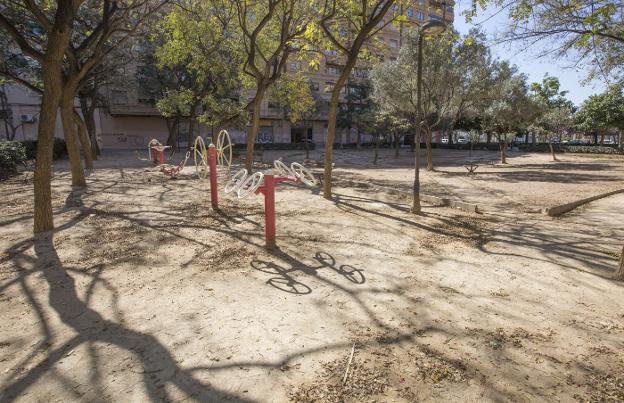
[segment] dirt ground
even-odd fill
[[[56,231],[32,238],[32,172],[26,172],[0,183],[0,401],[239,401],[270,402],[293,401],[464,401],[552,401],[615,402],[624,400],[624,283],[611,280],[624,239],[624,193],[603,199],[556,219],[547,218],[540,209],[624,186],[624,158],[566,155],[552,163],[548,155],[512,153],[507,166],[482,164],[470,177],[463,166],[466,152],[435,150],[435,172],[423,172],[423,193],[479,204],[481,215],[426,204],[421,217],[409,214],[413,154],[403,149],[398,159],[385,149],[377,166],[372,166],[372,151],[336,150],[334,200],[322,199],[318,190],[282,184],[277,194],[278,251],[264,250],[262,196],[239,200],[221,192],[228,172],[220,171],[220,211],[210,209],[208,184],[197,179],[191,166],[173,181],[129,152],[105,153],[88,179],[87,190],[71,190],[66,160],[56,163],[53,184]],[[301,151],[265,152],[264,161],[281,155],[286,161],[302,161]],[[475,152],[472,158],[496,159],[495,153]]]

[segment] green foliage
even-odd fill
[[[575,67],[586,65],[591,69],[587,79],[599,78],[609,81],[621,82],[624,78],[624,2],[609,0],[563,0],[555,1],[533,0],[521,0],[510,2],[506,0],[473,0],[473,7],[464,14],[469,22],[481,9],[493,8],[498,9],[503,8],[507,9],[509,18],[508,29],[502,39],[520,41],[530,46],[539,48],[539,55],[554,55],[558,57],[568,57]]]
[[[478,108],[484,109],[483,103],[490,98],[493,81],[493,66],[489,52],[482,34],[474,30],[462,39],[456,32],[449,30],[442,35],[424,40],[423,57],[422,113],[425,117],[424,122],[427,131],[443,124],[450,126],[472,114],[476,114]],[[393,114],[401,118],[414,121],[418,112],[416,103],[418,58],[418,36],[412,34],[407,39],[396,62],[389,61],[375,65],[371,76],[374,90],[373,97],[383,112]]]
[[[482,112],[482,127],[487,131],[493,134],[501,141],[508,141],[527,128],[535,118],[535,107],[529,96],[527,78],[524,74],[519,74],[516,67],[506,62],[496,62],[495,67],[495,79],[490,91],[490,101]]]
[[[16,164],[20,163],[26,159],[26,150],[23,144],[17,141],[0,141],[0,171],[16,172]]]
[[[215,8],[211,2],[190,2],[183,7],[174,7],[159,24],[154,27],[150,40],[142,45],[142,64],[138,76],[144,91],[156,100],[155,104],[163,116],[169,118],[190,114],[192,110],[200,109],[204,113],[198,119],[206,124],[219,125],[226,122],[231,123],[242,115],[243,106],[235,94],[241,87],[239,66],[242,62],[240,46],[236,44],[229,27],[233,17],[227,14],[229,8]]]
[[[283,108],[284,108],[291,123],[298,123],[315,110],[315,100],[311,93],[308,76],[299,73],[297,74],[285,74],[278,80],[270,92],[269,98],[274,100]]]
[[[567,91],[560,91],[560,83],[558,78],[550,76],[547,74],[541,83],[531,83],[531,98],[534,108],[534,120],[528,128],[543,141],[550,140],[557,135],[561,136],[565,131],[573,126],[573,116],[575,109],[573,103],[566,98]]]
[[[53,160],[61,159],[67,156],[67,149],[65,139],[55,138],[53,148]],[[20,142],[24,146],[26,154],[26,159],[28,160],[36,158],[38,140],[26,140]]]
[[[588,132],[597,131],[606,131],[613,130],[624,131],[624,96],[622,86],[612,86],[601,94],[591,96],[583,104],[576,117],[577,124],[580,129]]]
[[[336,127],[349,128],[356,126],[361,127],[363,122],[368,119],[372,108],[372,102],[370,98],[371,89],[369,80],[360,80],[362,81],[349,83],[347,85],[347,93],[345,96],[344,102],[340,105],[337,116]]]

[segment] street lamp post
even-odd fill
[[[421,102],[423,45],[423,39],[425,35],[433,36],[440,34],[446,30],[446,24],[442,21],[433,20],[428,22],[418,29],[418,35],[417,85],[416,104],[416,119],[417,131],[415,137],[415,174],[413,190],[413,204],[410,211],[415,214],[420,214],[421,210],[420,195],[420,180],[419,176],[420,166],[420,145],[422,125],[423,118]]]

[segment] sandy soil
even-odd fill
[[[279,250],[269,253],[263,247],[262,197],[239,200],[221,194],[221,210],[211,211],[207,184],[195,179],[192,166],[172,181],[129,153],[105,154],[83,191],[70,190],[66,162],[57,163],[53,186],[56,232],[32,238],[32,174],[27,172],[0,183],[2,213],[0,228],[0,401],[467,401],[624,401],[624,284],[611,280],[624,237],[624,194],[597,201],[555,221],[537,212],[542,208],[624,186],[623,159],[564,155],[558,164],[539,154],[512,154],[509,166],[483,166],[469,178],[462,165],[467,156],[459,152],[436,152],[436,172],[423,174],[424,191],[479,204],[484,214],[470,214],[447,208],[425,206],[422,217],[408,214],[409,197],[383,191],[387,188],[410,191],[412,155],[405,149],[398,160],[386,149],[377,167],[372,166],[370,151],[337,152],[335,199],[325,201],[316,190],[281,184],[277,197]],[[302,153],[282,152],[286,160],[302,160]],[[264,153],[266,161],[279,153]]]

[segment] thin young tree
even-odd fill
[[[245,78],[243,80],[246,89],[252,90],[253,94],[248,106],[251,116],[251,124],[247,133],[246,170],[251,171],[253,164],[253,153],[255,141],[260,128],[260,119],[262,103],[268,91],[282,76],[286,71],[287,63],[300,49],[303,40],[314,15],[312,2],[304,2],[297,0],[265,0],[252,2],[245,0],[215,0],[217,8],[228,10],[235,16],[235,24],[232,23],[230,40],[240,44],[243,57],[242,71]]]
[[[383,20],[397,2],[393,0],[364,0],[360,1],[340,0],[324,0],[321,7],[319,25],[330,47],[341,55],[344,59],[344,64],[332,89],[328,117],[327,137],[325,147],[324,175],[323,194],[326,199],[332,199],[332,177],[333,145],[335,137],[337,114],[341,93],[359,59],[360,53],[365,44],[385,26],[391,23],[396,16]]]

